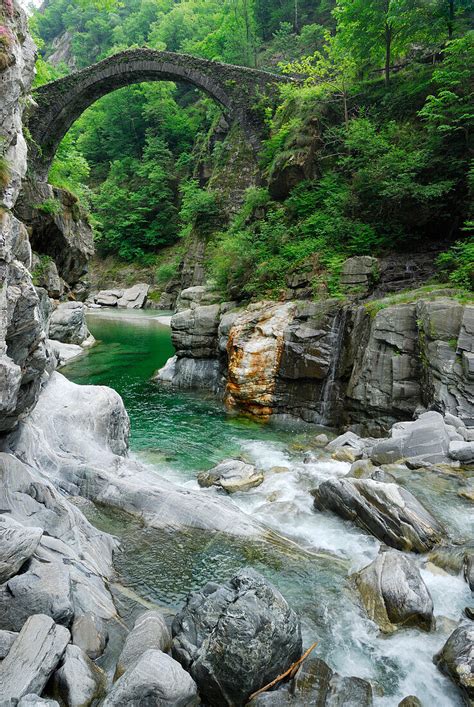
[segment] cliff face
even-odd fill
[[[0,151],[1,155],[0,210],[0,432],[10,430],[35,404],[39,393],[41,378],[48,366],[50,359],[47,348],[39,297],[34,287],[28,269],[31,265],[31,249],[26,228],[12,213],[27,169],[27,149],[22,127],[22,118],[34,73],[35,48],[27,30],[25,15],[17,4],[4,3],[4,10],[1,22],[3,29],[1,34],[7,38],[1,52],[0,71]]]
[[[172,320],[173,338],[177,352],[174,369],[168,366],[158,378],[181,386],[214,387],[220,380],[220,390],[228,404],[239,411],[265,419],[273,415],[288,414],[309,421],[337,426],[348,425],[377,434],[387,431],[394,422],[409,418],[422,407],[455,414],[470,426],[474,423],[474,307],[440,294],[432,299],[414,296],[411,302],[392,303],[385,299],[369,305],[331,300],[286,303],[264,302],[253,304],[245,310],[232,310],[231,306],[205,305],[191,301],[189,308],[179,312]],[[206,335],[206,347],[201,345]]]

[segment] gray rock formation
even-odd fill
[[[118,299],[116,306],[129,309],[140,309],[144,307],[146,303],[149,289],[149,285],[144,283],[138,283],[128,289],[124,290],[122,297]]]
[[[108,633],[103,621],[92,613],[89,612],[76,617],[72,625],[71,631],[72,637],[72,643],[80,648],[90,658],[94,660],[101,656],[108,641]]]
[[[31,693],[41,694],[49,678],[58,664],[65,650],[70,638],[69,632],[65,627],[56,625],[51,618],[41,615],[34,615],[27,620],[7,656],[0,664],[0,694],[3,699],[17,700]]]
[[[41,258],[37,255],[33,254],[31,269],[33,279],[35,285],[45,289],[50,297],[54,299],[60,298],[64,292],[64,284],[59,276],[55,262],[46,255]]]
[[[103,703],[103,707],[121,707],[125,705],[136,705],[142,707],[152,707],[156,705],[163,707],[189,707],[199,704],[196,685],[190,675],[184,671],[180,664],[168,655],[158,650],[151,649],[144,652],[138,660],[119,678]]]
[[[30,242],[35,252],[49,256],[55,263],[60,277],[71,286],[75,285],[87,271],[87,264],[94,252],[93,233],[86,214],[74,196],[68,191],[51,186],[44,182],[25,180],[21,195],[16,204],[15,211],[17,215],[30,229]]]
[[[116,615],[115,608],[104,580],[112,571],[112,553],[116,541],[92,527],[80,511],[65,500],[49,482],[10,455],[0,453],[0,507],[3,512],[26,528],[41,528],[43,533],[34,557],[22,574],[16,575],[0,587],[0,629],[19,630],[24,620],[37,608],[52,614],[65,622],[69,622],[73,613],[78,615],[90,610],[106,620]]]
[[[8,653],[14,642],[18,636],[18,633],[4,630],[0,630],[0,660],[2,660]]]
[[[22,698],[17,704],[17,707],[60,707],[59,703],[54,700],[39,697],[38,695],[30,693]]]
[[[171,635],[161,614],[155,610],[151,610],[139,616],[135,623],[134,627],[127,637],[117,663],[115,678],[119,677],[134,664],[143,653],[148,650],[154,650],[164,652],[170,651],[171,646]]]
[[[388,483],[366,479],[343,478],[324,481],[313,493],[315,498],[315,508],[321,510],[332,510],[343,518],[350,520],[388,545],[400,550],[419,552],[426,552],[442,539],[443,531],[442,527],[410,492],[394,483]]]
[[[423,413],[415,422],[406,422],[395,424],[391,431],[391,438],[382,440],[374,445],[371,452],[371,459],[376,464],[387,464],[404,459],[415,459],[421,462],[428,462],[432,464],[448,462],[450,442],[453,438],[462,439],[454,427],[446,425],[441,414],[434,412]]]
[[[104,387],[75,385],[56,372],[50,378],[35,409],[16,431],[3,442],[5,449],[12,450],[33,469],[48,476],[55,486],[68,494],[81,495],[99,503],[126,511],[137,516],[148,525],[158,528],[175,528],[192,527],[250,537],[260,536],[264,530],[258,523],[241,511],[230,501],[202,491],[193,491],[181,488],[159,476],[147,467],[126,457],[129,421],[121,399],[115,391]],[[84,606],[82,613],[89,610],[95,613],[93,606]]]
[[[168,384],[175,388],[190,389],[203,389],[218,393],[222,388],[222,369],[219,361],[214,359],[180,358],[173,356],[167,362],[164,367],[157,371],[153,378],[154,382]]]
[[[52,314],[50,319],[49,332],[49,338],[64,343],[78,345],[83,344],[90,336],[85,317],[85,308],[83,303],[71,301],[59,304]]]
[[[355,256],[346,260],[343,264],[340,276],[340,285],[342,290],[348,294],[352,294],[360,296],[366,296],[370,292],[378,278],[379,272],[379,264],[377,259],[369,256]]]
[[[33,555],[39,543],[43,533],[42,529],[33,527],[27,528],[18,523],[11,518],[5,515],[0,515],[0,584],[2,584],[15,575],[26,561]]]
[[[262,577],[251,569],[241,571],[227,583],[220,586],[210,582],[200,591],[189,596],[183,609],[177,615],[172,624],[173,642],[173,655],[194,678],[203,697],[213,705],[244,705],[251,694],[283,672],[300,657],[302,650],[301,630],[299,620],[280,593]]]
[[[240,491],[245,491],[258,486],[264,481],[264,474],[253,465],[249,464],[237,459],[230,459],[222,462],[208,471],[202,472],[198,475],[198,482],[200,486],[205,487],[215,486],[222,489],[228,493],[234,493]]]
[[[318,658],[309,658],[300,668],[291,684],[290,692],[292,697],[291,702],[295,707],[304,707],[308,705],[317,705],[321,707],[334,707],[346,705],[353,705],[359,707],[371,707],[373,703],[372,687],[369,682],[357,677],[343,677],[336,673],[322,660]]]
[[[101,669],[94,664],[78,646],[69,644],[66,648],[61,666],[55,672],[53,678],[53,691],[68,707],[88,707],[104,694],[106,681],[105,675]]]
[[[369,618],[377,623],[383,632],[389,633],[401,627],[415,626],[428,631],[434,627],[433,604],[431,596],[421,576],[416,564],[404,555],[396,551],[381,552],[373,562],[354,575],[355,582],[360,594]]]
[[[440,652],[436,655],[434,659],[438,667],[454,681],[462,691],[467,703],[472,704],[474,697],[474,622],[459,625],[451,635]]]

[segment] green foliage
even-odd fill
[[[51,197],[38,204],[34,205],[34,209],[35,208],[44,213],[50,215],[58,215],[62,209],[62,205],[60,201],[53,197]]]
[[[182,225],[181,236],[187,236],[193,229],[198,230],[200,234],[204,235],[209,233],[214,229],[219,211],[215,193],[201,188],[196,180],[189,180],[184,182],[180,186],[181,200],[181,207],[179,213],[180,220]]]
[[[176,261],[164,263],[158,267],[156,271],[155,280],[157,285],[163,286],[173,278],[177,274],[178,268],[178,262]]]
[[[44,254],[39,256],[39,260],[32,272],[32,281],[35,286],[41,286],[44,281],[44,278],[51,262],[52,262],[52,258],[49,256]]]
[[[5,188],[8,184],[10,180],[10,168],[9,164],[7,160],[4,156],[0,156],[0,187]]]
[[[474,229],[474,222],[469,222],[468,226],[472,234],[461,241],[456,242],[449,250],[441,254],[437,260],[437,264],[442,275],[447,276],[449,280],[453,285],[464,288],[468,290],[474,290],[474,239],[473,235]]]

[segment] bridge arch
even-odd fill
[[[251,144],[256,148],[259,144],[262,126],[256,105],[263,97],[272,98],[276,93],[278,85],[291,79],[267,72],[215,62],[188,55],[144,49],[131,49],[114,55],[91,66],[38,88],[33,95],[35,103],[28,120],[28,127],[32,141],[30,164],[38,181],[46,181],[51,164],[59,144],[75,120],[92,104],[101,97],[124,86],[149,81],[183,81],[193,85],[205,92],[219,104],[232,122],[236,121],[241,124]]]

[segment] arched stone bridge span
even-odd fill
[[[150,81],[181,81],[189,83],[204,91],[221,105],[231,122],[238,121],[243,127],[251,143],[257,148],[262,127],[261,119],[257,106],[263,97],[275,97],[278,85],[292,80],[285,77],[258,70],[211,61],[188,55],[157,51],[143,48],[127,50],[77,72],[38,88],[33,94],[37,105],[31,112],[28,123],[33,145],[30,157],[30,163],[38,179],[46,181],[50,166],[60,142],[75,120],[93,103],[102,96],[115,90],[131,84]]]

